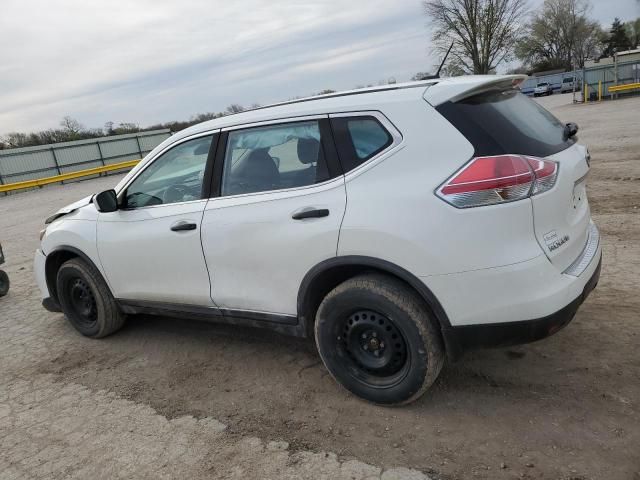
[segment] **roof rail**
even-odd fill
[[[280,102],[245,110],[239,113],[254,111],[275,107],[307,102],[311,101],[363,94],[404,89],[415,88],[432,85],[438,83],[438,79],[430,79],[428,80],[424,80],[395,84],[391,84],[373,87],[369,87],[345,91],[307,97]]]

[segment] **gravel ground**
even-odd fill
[[[636,350],[640,337],[639,309],[640,265],[640,138],[637,121],[640,98],[599,104],[571,105],[571,95],[554,95],[539,100],[563,120],[580,123],[580,140],[589,145],[593,158],[588,190],[593,213],[603,235],[604,261],[601,282],[569,327],[545,341],[525,346],[477,352],[446,366],[431,392],[411,406],[393,409],[372,406],[351,396],[335,384],[321,364],[312,343],[260,331],[169,319],[143,317],[133,318],[121,332],[99,342],[80,337],[60,315],[42,310],[30,268],[43,219],[62,205],[117,183],[114,176],[0,198],[0,235],[8,260],[6,268],[14,282],[9,296],[0,300],[0,478],[352,478],[411,478],[562,479],[640,479],[640,358]]]

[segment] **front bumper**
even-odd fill
[[[61,312],[61,309],[58,303],[51,297],[46,280],[46,255],[39,249],[35,251],[33,267],[35,278],[41,294],[42,304],[45,309],[51,312]]]

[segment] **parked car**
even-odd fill
[[[579,79],[575,78],[575,82],[573,77],[567,77],[562,80],[560,91],[562,93],[569,92],[573,92],[574,90],[574,83],[575,83],[575,88],[576,92],[581,90],[581,85]]]
[[[552,95],[553,91],[551,86],[549,83],[543,82],[537,85],[534,90],[534,97]]]
[[[100,339],[122,327],[128,314],[147,313],[269,328],[285,334],[315,339],[321,359],[332,376],[355,395],[380,404],[407,403],[421,396],[437,378],[446,356],[454,360],[468,349],[530,342],[551,335],[567,325],[599,279],[601,249],[598,230],[591,220],[585,181],[590,166],[587,149],[576,142],[577,126],[563,124],[515,88],[523,76],[478,76],[398,84],[303,99],[211,120],[177,133],[157,147],[113,188],[65,207],[48,219],[35,260],[35,272],[46,309],[63,312],[80,334]]]
[[[10,288],[10,281],[7,273],[0,269],[0,297],[6,296]],[[5,263],[5,259],[1,243],[0,245],[0,265],[3,265]]]

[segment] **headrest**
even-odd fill
[[[317,162],[319,158],[320,146],[320,142],[313,138],[299,138],[297,145],[297,151],[298,157],[301,162],[305,164],[311,164]]]
[[[248,155],[247,161],[262,161],[269,160],[273,161],[272,157],[269,155],[267,149],[259,148],[261,149],[256,149],[250,152],[249,157]]]

